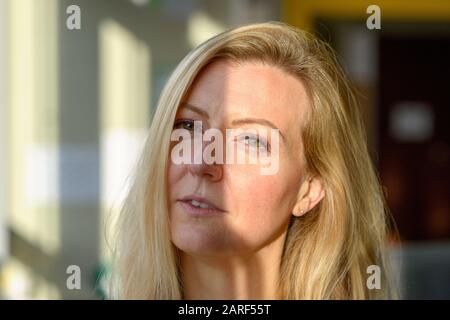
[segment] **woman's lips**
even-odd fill
[[[201,203],[205,204],[206,203],[195,200],[193,205],[192,200],[179,200],[176,202],[179,202],[182,207],[187,213],[192,215],[195,216],[209,216],[222,215],[226,212],[213,206],[209,205],[208,206],[203,208],[199,206],[194,204]]]

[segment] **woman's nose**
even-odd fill
[[[205,142],[201,145],[203,145],[201,152],[196,150],[193,155],[194,157],[193,161],[189,164],[188,163],[189,170],[191,174],[207,178],[213,181],[218,181],[222,179],[223,171],[223,164],[208,161],[208,164],[203,157],[205,148],[210,142]]]
[[[207,178],[212,181],[219,181],[222,177],[223,172],[222,165],[220,164],[207,164],[203,162],[200,164],[190,164],[189,167],[190,172],[194,175],[195,175]]]

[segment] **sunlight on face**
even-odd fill
[[[270,128],[277,128],[280,134],[279,145],[279,168],[275,175],[262,175],[260,165],[245,163],[206,164],[206,163],[174,164],[169,157],[169,174],[168,178],[172,242],[182,251],[195,255],[213,255],[244,254],[254,252],[266,246],[282,235],[287,229],[298,192],[301,178],[304,173],[303,148],[301,136],[301,127],[307,105],[307,94],[301,81],[279,68],[257,62],[249,62],[238,64],[228,61],[216,61],[206,67],[198,76],[192,86],[187,97],[180,106],[174,124],[174,129],[181,128],[194,132],[194,121],[201,121],[203,129],[215,128],[224,132],[228,129],[241,129],[243,133],[270,132]],[[247,139],[236,139],[237,148],[242,147],[248,152],[253,148],[266,148],[270,137],[263,134]],[[208,143],[203,143],[201,147],[206,148]]]

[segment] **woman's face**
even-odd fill
[[[187,97],[180,106],[176,118],[174,127],[193,131],[194,121],[201,121],[203,131],[214,127],[223,133],[224,143],[235,144],[236,149],[248,154],[252,148],[267,149],[265,142],[273,141],[270,137],[271,126],[279,128],[278,153],[278,170],[273,174],[265,175],[261,173],[262,164],[242,163],[207,164],[203,162],[199,164],[175,164],[169,154],[169,174],[168,178],[169,204],[172,240],[176,247],[189,254],[203,256],[253,253],[266,246],[285,233],[297,199],[301,178],[304,172],[303,147],[301,136],[301,128],[307,104],[307,95],[301,80],[274,66],[257,62],[246,62],[238,64],[229,61],[221,60],[208,65],[198,76],[192,86]],[[230,142],[226,142],[226,129],[241,129],[244,134],[250,132],[260,132],[259,137],[243,138],[238,137]],[[194,196],[217,209],[196,208],[200,203],[189,201]],[[200,151],[208,145],[208,142],[203,142]],[[268,149],[275,150],[274,145]]]

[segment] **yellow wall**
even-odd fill
[[[450,1],[436,0],[385,0],[379,1],[365,0],[283,0],[282,16],[283,21],[309,31],[313,31],[313,25],[315,17],[338,19],[365,19],[370,15],[366,13],[367,7],[372,4],[380,6],[381,12],[381,17],[382,21],[434,22],[450,22]]]

